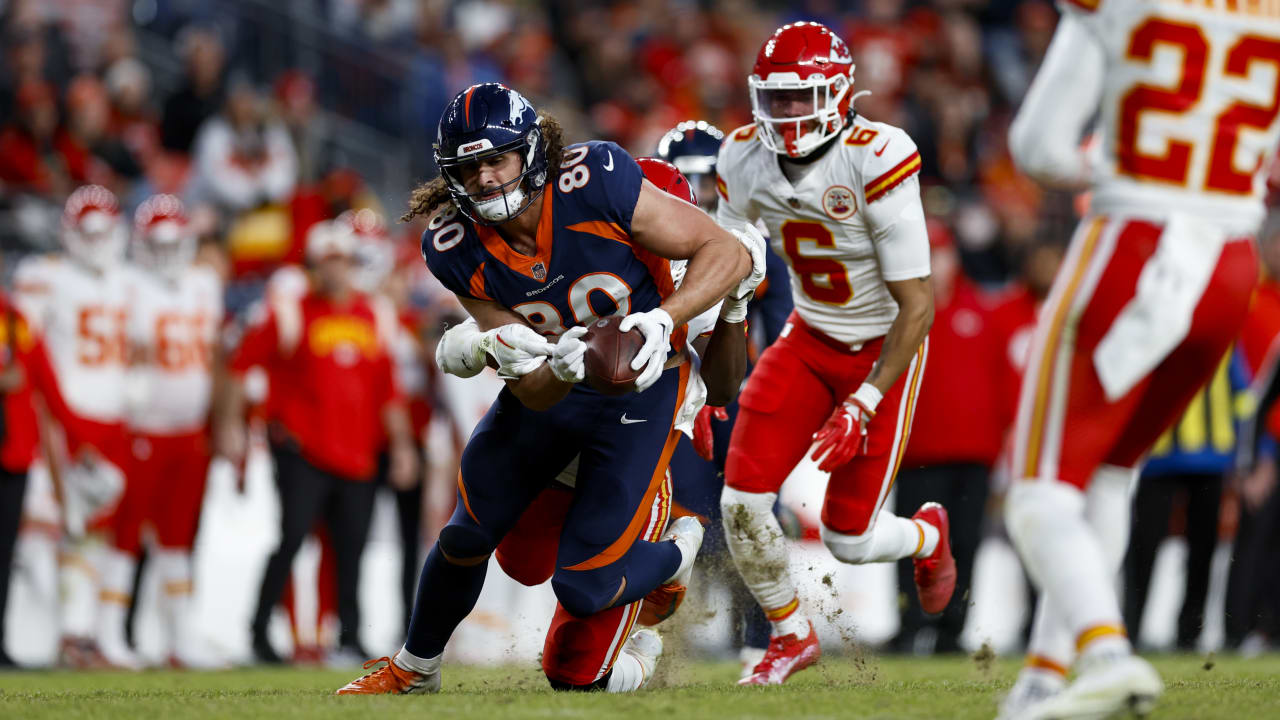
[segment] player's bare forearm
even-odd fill
[[[695,206],[671,196],[645,180],[632,217],[632,239],[643,248],[663,258],[690,260],[681,286],[660,305],[671,317],[675,326],[679,327],[710,307],[724,296],[752,270],[750,254],[732,234],[720,226],[707,214]]]
[[[899,311],[887,334],[878,359],[866,381],[876,387],[882,394],[886,394],[910,364],[911,360],[926,337],[933,322],[934,308],[931,278],[925,277],[885,283],[899,307]]]
[[[719,407],[726,406],[736,398],[745,376],[747,363],[747,347],[744,323],[728,323],[719,318],[704,351],[700,375],[707,388],[706,404]]]
[[[690,259],[684,279],[680,287],[662,303],[661,307],[671,316],[676,327],[686,323],[715,304],[740,282],[752,270],[750,255],[738,240],[731,234],[712,223],[717,233],[707,238]]]
[[[518,379],[505,381],[514,394],[527,408],[536,411],[548,410],[567,396],[573,385],[556,378],[549,364],[544,364],[535,371]]]

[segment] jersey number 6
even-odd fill
[[[812,242],[817,248],[835,248],[835,240],[830,230],[820,223],[811,221],[789,220],[782,223],[781,230],[784,250],[792,270],[799,279],[803,290],[808,297],[819,303],[842,306],[852,300],[854,294],[848,279],[847,267],[835,258],[805,256],[800,253],[799,246],[801,242]]]

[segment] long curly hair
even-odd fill
[[[437,209],[447,203],[453,202],[448,186],[442,175],[421,184],[411,192],[408,211],[399,219],[404,222],[408,222],[419,216],[425,217],[431,215]],[[546,149],[548,165],[547,185],[554,183],[562,163],[565,145],[562,126],[553,116],[544,113],[539,116],[539,124]]]

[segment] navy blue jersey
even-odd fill
[[[644,177],[639,166],[627,152],[614,143],[595,141],[567,147],[559,176],[548,181],[543,197],[534,257],[515,252],[493,228],[476,225],[461,216],[451,204],[434,214],[422,238],[422,253],[431,271],[447,288],[462,297],[496,302],[522,315],[536,331],[554,338],[573,326],[586,325],[600,317],[647,311],[657,307],[674,289],[668,261],[641,248],[631,240],[631,221]]]

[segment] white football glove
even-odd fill
[[[643,391],[654,384],[662,374],[670,346],[670,337],[674,327],[674,321],[666,311],[658,308],[645,312],[628,314],[619,325],[619,331],[626,332],[634,328],[639,330],[644,337],[644,343],[631,363],[631,370],[643,370],[635,381],[637,392]]]
[[[585,378],[585,354],[588,346],[580,338],[587,333],[587,328],[583,326],[577,326],[562,334],[555,345],[550,359],[550,363],[553,374],[562,381],[570,383],[582,382]]]
[[[469,318],[463,322],[448,328],[441,338],[436,348],[435,357],[438,366],[442,372],[464,378],[470,378],[480,373],[486,366],[487,356],[482,343],[483,334],[473,318]]]
[[[766,241],[754,224],[745,222],[741,230],[730,230],[750,253],[752,260],[752,271],[735,286],[723,301],[720,316],[726,323],[740,323],[745,321],[749,303],[755,290],[764,279],[766,272]]]
[[[486,352],[493,356],[499,365],[498,374],[501,379],[518,379],[538,369],[552,354],[554,346],[530,327],[520,323],[512,323],[484,333],[481,342]]]

